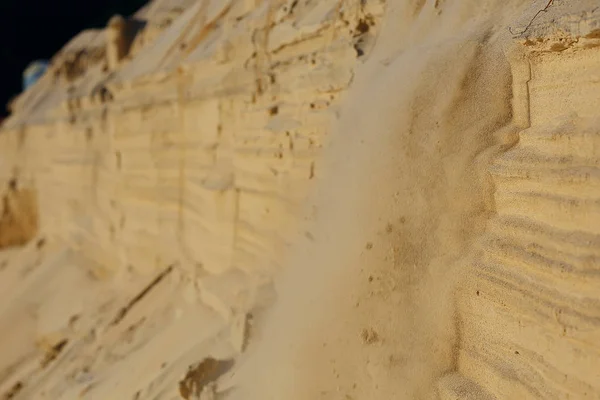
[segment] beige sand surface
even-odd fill
[[[142,31],[86,31],[72,40],[54,59],[49,73],[12,103],[13,114],[0,131],[0,185],[3,198],[0,235],[0,395],[7,399],[369,400],[390,399],[600,399],[600,173],[600,9],[594,0],[460,0],[280,0],[154,0],[135,15],[147,23]]]

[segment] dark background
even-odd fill
[[[145,4],[149,0],[0,0],[0,119],[7,114],[6,105],[13,96],[21,92],[22,84],[22,73],[31,61],[42,59],[49,59],[56,53],[73,37],[84,29],[104,27],[113,14],[131,15]]]

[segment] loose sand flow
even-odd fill
[[[492,188],[485,174],[491,157],[511,145],[516,130],[511,124],[511,74],[503,50],[506,37],[506,19],[518,11],[517,2],[495,1],[449,2],[399,1],[388,4],[387,19],[370,60],[361,68],[336,128],[337,135],[327,155],[331,166],[316,198],[319,218],[312,230],[316,239],[297,251],[280,283],[279,298],[262,341],[256,345],[247,390],[238,399],[405,399],[436,398],[436,379],[455,368],[458,328],[452,294],[456,282],[472,261],[471,248],[493,211]]]
[[[312,229],[315,239],[299,246],[277,288],[280,295],[261,339],[251,350],[247,380],[238,399],[437,399],[438,379],[457,368],[459,323],[455,315],[454,288],[477,256],[474,245],[494,211],[493,188],[487,173],[492,158],[515,144],[518,127],[512,121],[511,73],[506,56],[512,41],[507,25],[530,10],[520,1],[392,1],[388,3],[385,25],[371,57],[360,69],[335,130],[336,135],[326,157],[329,168],[314,199],[319,215]]]

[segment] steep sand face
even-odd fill
[[[456,286],[472,262],[473,241],[482,234],[492,210],[492,187],[485,175],[492,155],[513,143],[516,130],[511,117],[511,76],[509,63],[503,52],[503,17],[515,11],[509,4],[477,3],[462,5],[407,4],[406,2],[388,3],[389,24],[400,14],[414,15],[412,25],[403,34],[403,38],[420,37],[415,44],[399,37],[397,28],[384,31],[370,60],[359,70],[330,149],[331,164],[316,203],[319,217],[313,229],[315,241],[299,249],[279,289],[281,295],[271,318],[271,326],[256,350],[258,361],[247,385],[257,391],[240,394],[240,398],[284,398],[289,399],[324,398],[436,398],[436,379],[457,367],[458,325],[454,297]]]
[[[585,94],[565,83],[560,93],[569,93],[569,104],[541,92],[577,73],[555,68],[575,64],[573,57],[597,67],[598,53],[575,48],[570,55],[558,54],[576,42],[573,38],[552,40],[531,56],[535,71],[523,71],[523,55],[509,32],[525,30],[539,3],[529,8],[515,2],[429,3],[390,2],[382,34],[368,64],[359,69],[329,153],[332,161],[316,203],[320,215],[312,231],[316,242],[303,244],[292,259],[279,287],[280,296],[261,341],[250,355],[245,385],[238,398],[334,399],[519,398],[597,397],[596,373],[573,373],[576,364],[590,362],[598,353],[587,345],[568,344],[569,329],[598,332],[597,328],[567,325],[561,339],[553,328],[533,329],[547,324],[551,309],[561,317],[565,308],[583,310],[590,299],[575,301],[572,296],[582,290],[580,279],[563,271],[561,289],[549,289],[553,278],[538,281],[566,253],[550,253],[561,246],[557,234],[572,235],[596,222],[566,223],[579,217],[593,218],[586,200],[566,200],[586,186],[586,196],[597,192],[585,168],[570,166],[595,164],[578,144],[566,149],[560,144],[584,136],[591,140],[590,125],[565,128],[570,133],[549,127],[559,121],[578,119],[569,113],[589,115],[588,106],[576,99]],[[572,252],[589,255],[596,241],[587,236],[589,241]],[[546,384],[544,374],[559,375],[565,373],[564,383]],[[543,231],[556,238],[542,245],[534,233]],[[553,296],[557,296],[540,318],[538,305]],[[496,156],[516,144],[520,136],[521,144],[490,166]],[[562,183],[549,189],[547,181],[560,175]],[[539,130],[561,131],[537,140]],[[570,201],[578,211],[557,210]],[[534,332],[545,338],[546,350],[542,350]],[[536,34],[548,28],[548,20],[536,26]],[[544,157],[568,157],[563,161],[540,161]],[[545,171],[546,163],[568,163]],[[579,347],[594,355],[577,357]],[[582,178],[579,189],[572,186],[576,175]],[[569,358],[571,365],[559,364],[560,356]],[[491,218],[494,233],[484,233]],[[594,36],[593,27],[587,26],[587,38]],[[579,15],[582,24],[588,23],[585,13]],[[598,105],[597,94],[587,100]],[[527,229],[527,239],[516,232]],[[565,20],[579,14],[571,10]],[[408,23],[399,27],[398,16]],[[560,346],[562,356],[553,353]]]
[[[0,236],[8,245],[28,244],[0,252],[0,393],[11,399],[429,399],[600,398],[598,247],[598,130],[600,47],[600,19],[595,2],[445,1],[159,1],[137,14],[150,20],[112,74],[107,76],[105,31],[83,32],[60,53],[50,74],[15,102],[15,110],[0,137],[5,200]]]

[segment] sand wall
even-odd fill
[[[218,274],[234,269],[271,274],[281,264],[277,255],[286,245],[281,236],[319,171],[315,158],[325,140],[340,97],[351,82],[358,55],[353,43],[375,32],[383,9],[381,3],[367,7],[331,2],[319,5],[263,6],[247,10],[238,3],[210,33],[209,46],[187,49],[185,54],[171,55],[173,67],[165,68],[157,60],[161,42],[143,50],[109,86],[112,102],[96,104],[86,98],[62,100],[67,112],[58,109],[44,115],[44,124],[27,123],[4,130],[2,148],[22,172],[23,178],[40,196],[41,231],[61,237],[91,259],[103,275],[128,268],[150,274],[169,264],[180,263],[191,270],[199,269]],[[175,36],[182,32],[166,30],[166,39],[181,47],[195,38]],[[155,70],[135,80],[136,65],[154,64]],[[176,60],[187,55],[190,61]],[[200,22],[195,20],[185,30]]]
[[[76,268],[111,286],[117,307],[129,296],[136,299],[135,314],[94,336],[96,341],[119,355],[96,362],[97,379],[77,387],[60,372],[98,356],[86,341],[53,326],[43,308],[22,321],[30,341],[51,331],[69,339],[69,359],[58,358],[51,373],[0,372],[0,385],[12,387],[17,375],[26,386],[21,396],[41,396],[41,380],[53,398],[67,398],[78,391],[92,398],[171,398],[166,381],[185,372],[175,369],[140,376],[119,387],[119,373],[144,364],[160,365],[169,346],[184,354],[198,334],[205,349],[192,354],[216,354],[211,344],[225,336],[240,372],[221,386],[234,389],[220,395],[243,399],[430,399],[597,398],[600,392],[598,267],[598,130],[600,46],[600,17],[592,1],[553,4],[542,12],[548,1],[325,1],[271,2],[235,1],[189,2],[148,26],[148,41],[134,40],[133,51],[110,76],[92,59],[68,58],[69,79],[48,75],[18,101],[0,136],[0,185],[6,188],[19,227],[9,245],[44,236],[71,255],[64,283],[58,274],[54,286],[67,288]],[[180,293],[188,302],[206,307],[175,323],[158,313]],[[90,326],[106,324],[105,303],[89,301],[78,313]],[[33,349],[22,345],[4,363],[10,367],[31,356]],[[173,327],[169,334],[145,327],[150,324]],[[21,313],[7,306],[2,321]],[[9,234],[0,218],[0,239]],[[130,339],[140,325],[143,339]],[[191,364],[183,355],[172,365]],[[10,187],[18,175],[18,197]],[[118,351],[138,342],[135,352]]]

